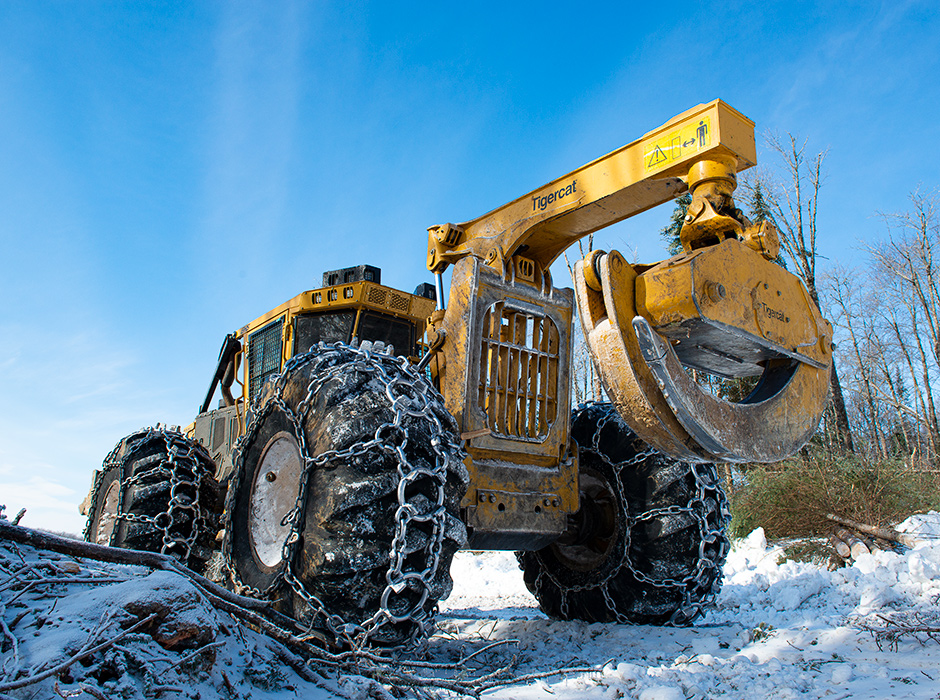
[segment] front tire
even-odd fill
[[[527,586],[545,612],[555,618],[602,622],[683,625],[691,624],[720,590],[722,565],[731,546],[725,531],[730,515],[714,466],[679,462],[653,451],[634,434],[610,404],[592,404],[577,410],[572,417],[572,436],[579,445],[581,507],[561,539],[538,551],[517,553]]]
[[[426,631],[437,602],[453,588],[449,570],[452,556],[466,541],[466,530],[458,515],[458,506],[468,482],[453,420],[430,383],[406,361],[364,346],[322,346],[291,360],[280,375],[263,389],[245,437],[236,448],[234,476],[226,506],[226,537],[223,548],[236,591],[272,599],[281,611],[325,633],[339,644],[406,644]]]
[[[169,554],[194,570],[202,572],[215,547],[214,538],[218,530],[221,507],[221,488],[214,478],[215,465],[204,448],[178,432],[159,428],[148,428],[132,434],[121,440],[104,461],[94,492],[84,535],[86,541],[109,546]]]

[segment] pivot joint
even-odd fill
[[[686,252],[718,243],[728,238],[738,238],[743,231],[742,214],[735,208],[732,196],[737,184],[737,165],[735,156],[714,154],[707,159],[696,161],[688,171],[688,183],[692,198],[680,234],[680,241]]]

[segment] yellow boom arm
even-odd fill
[[[755,165],[756,159],[752,122],[725,103],[716,100],[687,111],[643,137],[485,215],[459,225],[447,224],[430,228],[427,266],[433,272],[440,272],[463,256],[472,255],[497,268],[517,254],[534,261],[544,270],[575,241],[598,230],[671,200],[686,191],[690,168],[699,163],[691,178],[721,177],[734,182],[736,172]]]

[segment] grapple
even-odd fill
[[[647,442],[674,456],[693,461],[772,462],[788,457],[808,441],[818,424],[826,401],[832,344],[831,326],[822,318],[799,279],[734,238],[702,248],[642,270],[629,265],[618,252],[597,252],[575,266],[575,286],[584,335],[607,392],[625,421]],[[719,397],[707,385],[696,380],[702,374],[730,379],[759,376],[756,387],[737,404]]]

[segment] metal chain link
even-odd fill
[[[226,537],[223,544],[223,554],[237,593],[271,600],[284,582],[314,613],[308,625],[325,627],[338,643],[360,648],[387,626],[412,622],[406,645],[413,644],[430,633],[437,606],[426,607],[432,584],[439,570],[446,528],[445,488],[449,471],[461,470],[463,453],[452,426],[442,423],[441,416],[449,417],[429,379],[403,357],[396,357],[367,341],[356,347],[338,343],[330,345],[322,343],[313,351],[293,357],[275,378],[267,396],[234,451],[235,474],[230,488],[237,493],[248,473],[244,463],[246,450],[267,415],[276,410],[287,416],[304,462],[297,498],[293,508],[282,517],[281,524],[290,528],[282,549],[283,568],[263,591],[244,584],[235,564],[231,540],[231,508],[226,508]],[[351,622],[328,610],[322,601],[309,591],[293,569],[303,528],[310,472],[331,462],[351,460],[379,452],[392,456],[396,460],[397,501],[386,582],[377,611],[365,620]],[[366,375],[381,386],[394,416],[377,428],[373,435],[340,450],[329,450],[310,457],[304,426],[320,391],[329,383],[352,373]],[[412,464],[406,452],[410,439],[405,420],[426,422],[434,458],[433,468]],[[416,566],[405,546],[411,526],[416,523],[429,524],[431,532],[421,565]],[[291,376],[302,369],[310,376],[303,399],[292,409],[283,397]],[[411,495],[417,483],[432,485],[430,505],[425,507]]]
[[[117,521],[146,523],[160,535],[160,553],[171,555],[188,564],[201,531],[208,527],[206,515],[202,512],[200,496],[204,477],[211,474],[212,459],[202,446],[190,440],[177,431],[158,427],[145,428],[120,441],[105,458],[101,471],[97,474],[90,501],[92,507],[82,536],[87,542],[94,535],[91,531],[99,493],[105,474],[112,468],[119,470],[120,486],[115,517],[116,522],[108,543],[113,547],[118,533]],[[161,477],[169,482],[170,494],[165,510],[153,515],[142,515],[126,510],[125,497],[130,488],[154,477]],[[152,440],[163,441],[163,449],[140,460],[133,460],[134,455]],[[160,466],[144,470],[139,467],[156,463]],[[188,520],[189,528],[176,528],[177,524],[185,525]],[[130,474],[135,465],[139,473]]]
[[[597,590],[603,598],[606,606],[619,623],[631,622],[618,608],[610,593],[608,583],[625,569],[639,582],[655,588],[672,589],[680,593],[682,602],[672,614],[667,624],[684,624],[696,618],[704,607],[712,602],[717,593],[717,587],[713,585],[715,569],[721,567],[731,547],[724,530],[731,517],[728,502],[718,483],[718,474],[714,465],[690,463],[689,467],[695,483],[695,491],[686,504],[652,508],[631,516],[625,496],[617,499],[619,515],[627,525],[619,566],[614,567],[602,578],[583,585],[573,585],[559,581],[543,567],[533,583],[537,592],[541,591],[546,578],[552,581],[561,594],[560,611],[564,618],[568,616],[568,597],[572,594],[588,590]],[[657,519],[687,515],[695,521],[699,537],[697,558],[689,574],[682,578],[654,578],[641,571],[630,555],[632,531],[640,523]],[[583,448],[595,454],[611,468],[615,481],[612,485],[618,494],[627,494],[621,478],[624,470],[638,466],[650,458],[663,457],[656,449],[648,448],[621,462],[613,462],[601,447],[601,432],[610,421],[620,421],[613,406],[598,421],[589,447]],[[582,410],[601,404],[588,403],[578,408]]]

